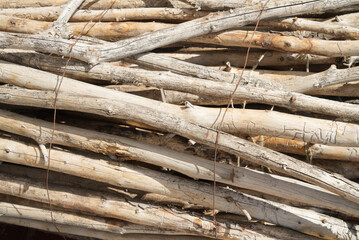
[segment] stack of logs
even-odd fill
[[[99,0],[2,0],[0,4],[0,164],[0,222],[51,231],[64,236],[77,236],[95,239],[292,239],[359,239],[359,123],[359,67],[355,67],[359,54],[359,0]]]

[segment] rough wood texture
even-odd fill
[[[0,3],[0,8],[16,8],[37,7],[56,6],[60,6],[66,4],[69,0],[43,0],[39,1],[27,0],[21,0],[15,1],[7,0]],[[124,0],[120,1],[116,1],[112,8],[127,8],[148,7],[172,7],[172,2],[165,0]],[[110,6],[114,2],[111,0],[98,0],[100,1],[87,0],[82,4],[81,9],[105,9]],[[183,6],[192,7],[188,4],[183,4]],[[180,1],[174,0],[176,3],[180,4]]]
[[[0,69],[0,106],[0,125],[0,221],[56,231],[51,214],[53,209],[59,226],[67,234],[76,234],[80,238],[123,239],[144,239],[149,233],[152,239],[178,238],[259,239],[312,239],[359,239],[359,184],[359,158],[357,152],[359,144],[359,99],[357,66],[359,53],[355,47],[359,42],[356,14],[337,15],[346,11],[359,12],[359,0],[237,0],[122,0],[65,0],[45,1],[31,0],[8,0],[0,5]],[[33,208],[36,213],[21,214],[7,204]],[[212,104],[206,107],[195,104]]]
[[[288,52],[289,52],[320,55],[329,57],[358,56],[359,52],[356,51],[359,45],[359,41],[355,40],[351,41],[322,40],[314,38],[302,38],[291,36],[283,36],[279,34],[265,33],[246,31],[238,31],[228,31],[223,33],[207,35],[188,40],[189,42],[210,43],[222,46],[241,47],[249,47]]]
[[[350,146],[357,146],[357,139],[358,125],[335,121],[337,122],[312,118],[295,116],[274,111],[242,110],[241,109],[230,109],[228,114],[224,120],[223,132],[236,133],[240,132],[252,135],[257,135],[274,136],[292,139],[301,140],[312,143],[320,143],[329,145]],[[192,81],[182,86],[185,79],[201,81],[203,86],[210,82],[192,78],[187,78],[169,73],[153,72],[108,65],[100,65],[96,66],[89,71],[82,65],[75,64],[73,67],[69,67],[74,72],[81,73],[82,76],[93,77],[100,79],[105,79],[113,81],[117,80],[122,81],[126,79],[134,83],[139,82],[148,83],[151,75],[156,74],[152,79],[163,85],[155,85],[160,87],[164,87],[163,82],[171,84],[176,83],[184,89],[190,89],[194,87]],[[42,89],[50,90],[55,88],[58,76],[53,74],[12,64],[2,62],[0,65],[3,73],[0,80],[11,84],[29,88]],[[189,121],[194,122],[207,127],[217,127],[219,123],[218,118],[222,116],[224,109],[203,108],[197,106],[184,108],[180,106],[175,106],[129,95],[125,98],[131,98],[133,102],[142,101],[144,105],[152,106],[155,109],[174,114]],[[62,89],[68,91],[75,93],[81,93],[85,95],[94,94],[98,97],[107,96],[110,92],[98,87],[94,87],[90,85],[84,85],[87,87],[78,87],[83,85],[66,86],[67,82],[71,82],[71,79],[65,77]],[[259,88],[255,87],[251,88],[245,87],[251,96],[258,92]],[[217,87],[223,88],[223,83],[215,83]],[[312,97],[302,95],[309,102]],[[84,92],[88,87],[92,88],[91,92]],[[331,104],[326,104],[329,112]],[[306,105],[315,106],[314,102]],[[80,88],[84,90],[79,91],[73,91]],[[262,90],[267,95],[268,90]],[[327,103],[334,101],[323,100]],[[124,95],[118,92],[117,96]],[[110,91],[111,93],[116,95],[116,92]],[[79,82],[73,82],[76,84],[82,84]],[[357,108],[353,104],[352,108]],[[31,82],[25,81],[31,79]]]
[[[283,29],[298,30],[304,30],[322,33],[328,34],[337,37],[341,39],[354,39],[359,40],[359,29],[356,27],[351,27],[347,25],[348,26],[343,26],[343,24],[330,23],[326,22],[322,22],[299,18],[289,18],[277,21],[266,21],[261,23],[261,25],[275,27],[279,27]]]
[[[168,235],[176,234],[178,235],[182,233],[173,230],[165,229],[160,229],[143,225],[134,224],[120,220],[103,218],[77,213],[66,212],[58,210],[54,210],[51,218],[51,213],[49,209],[32,206],[30,205],[36,205],[32,202],[27,202],[28,206],[18,204],[16,199],[10,199],[11,203],[7,202],[0,202],[0,213],[3,213],[0,217],[0,222],[6,222],[6,219],[11,218],[20,218],[50,223],[52,223],[52,216],[57,225],[58,224],[70,225],[75,227],[106,232],[116,233],[121,235],[126,234],[140,233],[145,234],[170,234]]]
[[[257,136],[252,138],[256,143],[260,142],[264,146],[280,152],[290,153],[295,154],[307,156],[314,159],[316,158],[325,159],[341,160],[346,161],[359,161],[359,148],[355,147],[345,147],[329,146],[321,144],[309,144],[302,141],[285,139],[281,138],[273,137],[263,137]]]
[[[152,226],[183,230],[189,233],[196,233],[203,236],[213,236],[213,224],[209,222],[204,218],[193,214],[183,213],[176,213],[172,210],[131,200],[126,200],[120,197],[106,196],[102,196],[93,192],[76,189],[67,187],[66,190],[58,186],[51,186],[49,190],[53,205],[71,209],[76,206],[77,209],[87,212],[91,212],[132,222]],[[355,238],[355,234],[358,230],[358,226],[352,226],[349,231],[344,221],[320,214],[309,210],[299,209],[295,214],[302,215],[303,219],[298,224],[298,220],[292,222],[299,226],[297,230],[305,232],[310,235],[321,236],[328,239],[334,238],[341,239],[347,239],[347,236]],[[8,176],[4,174],[0,174],[0,192],[19,197],[41,202],[47,202],[46,190],[43,185],[37,182],[35,184],[26,179]],[[217,237],[222,239],[243,237],[246,233],[242,228],[231,225],[227,221],[225,226],[222,222],[218,222],[217,231]],[[292,207],[286,207],[282,204],[272,203],[284,213],[285,219],[272,219],[272,215],[267,217],[283,225],[288,225],[295,213],[285,214],[288,211],[296,209]],[[313,218],[317,218],[316,223],[311,223],[306,227],[307,221],[313,221]],[[25,192],[21,190],[24,183],[28,190]],[[319,226],[314,230],[308,230],[314,225]],[[248,205],[248,208],[255,206],[254,202]],[[195,223],[201,221],[201,226],[195,226]],[[266,205],[265,209],[271,209],[270,205]],[[325,226],[333,226],[330,230]],[[173,227],[175,222],[178,227]],[[325,223],[321,222],[324,217]],[[86,193],[86,197],[82,196]],[[137,217],[141,214],[141,218]],[[36,196],[33,192],[36,191]],[[186,222],[180,225],[181,222]],[[307,215],[312,217],[305,217]],[[264,209],[261,208],[260,212]]]
[[[112,22],[125,21],[151,20],[174,21],[186,21],[195,19],[207,15],[209,12],[185,8],[181,9],[177,8],[152,8],[149,7],[145,8],[116,9],[110,9],[101,17],[101,21],[108,21]],[[16,8],[18,9],[10,8],[0,9],[0,14],[10,16],[41,21],[53,21],[57,19],[63,7],[40,7],[38,8]],[[103,10],[77,10],[69,20],[69,22],[84,22],[92,20],[94,21],[98,21]]]
[[[210,14],[205,17],[182,23],[175,26],[160,30],[147,34],[116,42],[98,46],[90,46],[81,44],[77,44],[71,48],[71,57],[85,61],[91,64],[95,64],[105,61],[113,61],[136,54],[145,52],[163,46],[213,32],[217,32],[255,22],[261,10],[261,6],[252,7],[240,8],[224,12],[214,13]],[[261,19],[269,19],[275,17],[287,17],[296,14],[313,13],[311,12],[322,11],[358,4],[359,0],[345,0],[339,2],[334,0],[316,0],[315,2],[309,1],[299,1],[295,4],[291,3],[285,3],[280,6],[274,6],[269,3],[266,9],[261,16]],[[18,38],[22,35],[17,34],[18,39],[14,39],[15,35],[0,33],[1,47],[12,47],[38,50],[48,53],[53,53],[65,56],[69,56],[68,50],[71,45],[71,41],[67,40],[60,40],[55,42],[45,37],[29,38]],[[36,40],[36,47],[34,44]]]
[[[173,151],[160,147],[135,141],[125,138],[93,131],[61,125],[57,125],[56,131],[52,142],[59,145],[74,147],[95,152],[106,154],[114,154],[141,161],[174,170],[195,179],[213,180],[213,169],[212,162],[205,159]],[[347,215],[359,217],[359,212],[355,211],[356,205],[337,196],[321,189],[305,183],[279,176],[266,174],[246,168],[230,166],[226,164],[218,163],[216,171],[216,180],[221,183],[262,192],[305,204],[341,212]],[[1,130],[25,136],[33,139],[38,142],[47,143],[50,139],[52,127],[50,123],[44,121],[33,119],[8,112],[1,111],[0,126]],[[283,186],[274,188],[272,186]],[[24,146],[19,149],[26,149]]]
[[[339,117],[350,120],[356,121],[359,117],[359,109],[355,104],[345,103],[324,99],[313,97],[298,93],[275,90],[249,86],[239,86],[235,94],[233,99],[240,101],[248,101],[284,107],[292,110],[301,111],[299,110],[318,113],[326,115]],[[151,79],[152,83],[156,82],[156,87],[163,87],[206,96],[212,96],[228,98],[232,94],[235,84],[227,83],[220,83],[208,80],[204,81],[201,79],[182,76],[180,79],[176,78],[177,75],[170,73],[161,73],[162,77],[159,79],[155,78]],[[23,87],[48,90],[55,90],[57,82],[57,75],[52,74],[1,61],[0,64],[3,73],[0,78],[3,82]],[[75,86],[83,83],[89,93],[83,93],[101,97],[105,95],[99,95],[99,91],[112,95],[120,96],[125,94],[109,90],[72,80],[68,78],[63,80]],[[111,71],[110,75],[114,75],[113,71],[132,71],[127,68],[114,67],[110,65],[102,65],[98,71]],[[30,70],[34,75],[35,82],[24,82],[23,79],[28,78]],[[146,99],[133,96],[126,97],[134,102],[138,102]],[[141,76],[146,83],[147,74],[152,72],[147,72]],[[52,79],[52,84],[47,81],[50,76]],[[68,91],[74,91],[69,85]],[[160,103],[153,101],[154,106]],[[316,136],[314,137],[320,139],[321,137]]]
[[[337,69],[333,64],[328,70],[318,73],[307,76],[300,77],[281,82],[281,83],[287,91],[306,92],[317,89],[320,89],[327,86],[354,81],[359,79],[359,67],[355,67],[346,69]]]
[[[118,197],[100,194],[88,190],[84,191],[77,188],[66,187],[66,189],[58,185],[51,185],[49,190],[53,205],[65,208],[71,209],[75,208],[88,213],[94,213],[106,216],[146,225],[173,229],[184,230],[184,232],[206,236],[214,236],[214,225],[204,217],[196,214],[191,214],[184,212],[178,213],[171,209],[143,203]],[[46,203],[47,201],[45,186],[38,182],[35,183],[23,178],[11,177],[1,173],[1,182],[0,191],[10,195]],[[245,229],[228,221],[218,221],[217,230],[217,237],[220,239],[241,239],[246,235],[250,238],[255,236],[260,238],[261,234],[254,231]],[[23,185],[28,186],[28,190],[24,192],[21,190]],[[329,216],[327,224],[332,220]]]
[[[165,113],[158,110],[150,109],[148,105],[144,106],[139,103],[127,102],[123,99],[118,97],[122,94],[126,93],[116,92],[119,96],[111,99],[102,99],[84,96],[78,99],[78,92],[75,96],[67,94],[65,84],[63,83],[62,93],[58,95],[57,102],[58,109],[64,109],[97,114],[114,118],[127,119],[151,125],[166,131],[172,132],[189,138],[193,140],[210,146],[214,146],[216,138],[216,131],[179,118],[172,114]],[[249,160],[255,163],[266,166],[277,171],[282,172],[322,187],[354,202],[359,203],[358,184],[310,165],[287,156],[264,148],[255,144],[251,143],[229,134],[221,133],[218,143],[218,148]],[[0,98],[10,104],[35,106],[47,108],[53,108],[54,93],[29,90],[21,90],[21,93],[15,94],[14,89],[6,92],[1,88],[2,92]],[[110,90],[107,94],[112,95]],[[131,100],[129,97],[125,100]],[[153,113],[150,116],[149,111]],[[73,89],[81,89],[79,87]]]
[[[159,227],[174,229],[183,229],[185,232],[202,235],[213,236],[213,231],[214,225],[206,219],[197,215],[193,215],[186,213],[176,213],[170,209],[146,204],[126,199],[122,197],[116,197],[101,194],[87,190],[86,191],[76,188],[57,186],[59,185],[51,185],[49,191],[53,205],[69,209],[76,209],[88,213],[93,213],[105,216],[124,220],[145,225]],[[1,192],[7,194],[45,203],[47,203],[47,197],[45,185],[38,182],[34,183],[28,179],[17,178],[1,174],[2,180],[7,182],[2,185]],[[233,229],[228,229],[225,225],[221,224],[223,228],[218,232],[220,238],[228,238],[228,234],[239,234],[246,234],[232,225]],[[28,186],[28,191],[24,192],[21,190],[24,185]],[[195,219],[203,224],[199,225],[195,224]],[[14,181],[6,181],[10,177]],[[18,190],[15,193],[10,188]],[[230,232],[225,233],[226,230]]]
[[[158,240],[165,240],[169,238],[177,240],[187,240],[185,239],[194,240],[200,240],[211,239],[206,237],[186,236],[182,236],[174,235],[170,236],[157,234],[149,234],[145,236],[142,234],[130,234],[120,235],[112,233],[97,230],[80,228],[72,225],[56,224],[56,226],[52,223],[35,220],[31,220],[22,218],[6,217],[0,217],[0,222],[38,229],[40,230],[52,232],[57,233],[60,231],[61,235],[66,236],[73,237],[75,236],[78,240],[79,236],[83,237],[99,239],[110,240],[143,240],[147,239]]]

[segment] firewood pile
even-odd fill
[[[299,239],[359,239],[359,86],[359,4],[358,0],[126,0],[2,0],[0,7],[0,222],[49,231],[67,237],[91,239]]]

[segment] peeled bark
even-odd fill
[[[355,50],[358,49],[359,41],[355,40],[351,41],[345,41],[323,40],[312,38],[302,38],[291,36],[283,36],[279,34],[265,33],[246,31],[241,31],[229,31],[222,33],[203,36],[188,40],[189,42],[206,43],[212,43],[220,46],[237,47],[249,47],[286,52],[320,55],[330,57],[357,56],[359,52]]]
[[[109,195],[100,194],[96,192],[87,190],[82,190],[78,188],[64,187],[52,184],[49,187],[49,193],[52,205],[68,209],[75,209],[84,212],[123,220],[138,224],[163,228],[167,228],[203,236],[214,236],[214,224],[208,219],[199,215],[191,214],[184,212],[176,212],[167,208],[126,199],[122,197]],[[44,203],[48,202],[46,188],[43,183],[31,181],[30,179],[19,178],[9,175],[1,174],[1,181],[0,192],[6,194]],[[221,239],[226,239],[235,238],[243,234],[247,235],[243,229],[232,224],[222,223],[218,222],[217,231],[217,236]],[[23,191],[23,186],[27,186],[27,191]],[[248,232],[248,236],[254,233]]]
[[[160,229],[143,225],[134,224],[120,220],[91,216],[79,213],[64,212],[59,210],[60,209],[51,211],[45,208],[40,208],[35,206],[31,206],[33,202],[28,203],[29,206],[21,205],[14,199],[9,199],[12,203],[4,202],[0,202],[0,213],[3,213],[0,217],[0,222],[7,222],[6,219],[13,218],[28,220],[39,221],[52,224],[52,217],[57,225],[68,225],[89,230],[95,230],[104,232],[115,233],[123,236],[125,234],[159,234],[178,235],[182,232],[168,229]]]
[[[195,233],[204,236],[213,236],[214,225],[202,217],[185,213],[177,213],[168,209],[142,203],[117,197],[109,196],[100,196],[94,192],[87,191],[85,192],[78,189],[68,187],[64,189],[59,186],[50,186],[49,193],[51,197],[51,201],[53,205],[65,208],[76,208],[83,211],[99,214],[104,216],[117,218],[136,223],[165,228],[182,230],[191,233]],[[302,231],[310,235],[319,236],[329,239],[335,238],[340,239],[355,238],[357,232],[359,227],[355,225],[349,230],[346,222],[312,211],[303,209],[299,209],[295,212],[305,218],[299,221],[295,219],[295,223],[299,226],[297,230]],[[6,194],[41,202],[47,202],[46,190],[43,184],[30,182],[29,180],[0,174],[0,192]],[[222,222],[218,222],[217,231],[217,237],[223,239],[231,238],[236,238],[245,234],[244,229],[229,225],[225,226]],[[273,220],[281,224],[288,225],[294,212],[292,213],[287,213],[284,222],[277,218]],[[275,204],[277,211],[289,211],[296,209],[292,207],[286,207],[282,204]],[[259,211],[272,208],[268,205]],[[27,191],[23,191],[23,185],[27,185]],[[314,218],[318,218],[314,223],[310,223]],[[311,230],[314,226],[318,226],[315,230]],[[201,222],[200,226],[196,226],[199,221]],[[330,230],[325,226],[331,226]],[[308,227],[304,227],[308,223]]]
[[[260,142],[264,146],[280,152],[290,153],[300,155],[307,156],[314,159],[318,158],[323,159],[328,159],[348,161],[352,161],[356,162],[359,161],[359,147],[347,147],[329,146],[321,144],[310,144],[300,141],[296,140],[292,140],[274,137],[265,137],[257,136],[251,138],[256,142]]]
[[[174,170],[195,179],[213,180],[213,166],[212,162],[205,159],[173,151],[160,147],[135,141],[125,138],[73,127],[58,124],[53,139],[53,143],[60,145],[79,148],[85,150],[107,154],[115,154],[137,160]],[[338,211],[350,216],[359,216],[359,212],[354,211],[356,205],[337,196],[321,189],[308,184],[287,178],[263,173],[245,168],[234,167],[226,164],[218,163],[216,167],[216,181],[229,185],[253,190],[314,206]],[[31,138],[38,142],[47,143],[51,137],[52,127],[50,123],[25,117],[5,111],[0,111],[2,117],[0,119],[0,129],[4,131],[10,132]],[[19,146],[19,153],[22,151],[29,152],[33,151],[33,147],[26,150],[26,146]],[[274,184],[278,188],[272,188]],[[41,160],[32,160],[38,162]]]
[[[354,39],[359,40],[359,30],[357,27],[343,26],[343,24],[330,23],[326,22],[315,21],[299,18],[289,18],[281,20],[274,21],[270,21],[262,22],[261,25],[275,27],[283,29],[298,30],[303,30],[316,32],[328,34],[336,37],[342,39]]]
[[[215,145],[217,131],[186,121],[171,114],[154,110],[136,103],[119,104],[124,99],[115,98],[111,100],[83,96],[78,99],[78,94],[74,97],[63,92],[58,95],[57,102],[57,108],[97,114],[97,115],[108,116],[140,122],[187,137],[195,141],[211,146]],[[359,197],[357,192],[359,188],[357,184],[339,176],[335,175],[294,159],[285,155],[267,149],[225,133],[221,133],[221,136],[218,141],[218,149],[231,153],[249,160],[253,162],[315,184],[340,195],[347,199],[359,203]],[[22,90],[20,95],[16,95],[12,93],[3,94],[0,98],[11,104],[22,104],[48,108],[53,108],[54,96],[53,92],[49,93],[38,91]],[[30,93],[31,96],[25,97],[25,93]],[[116,99],[116,103],[112,102]],[[63,90],[67,89],[64,86]]]
[[[250,86],[239,86],[234,96],[235,100],[249,101],[274,105],[288,108],[294,110],[300,110],[313,112],[345,118],[355,121],[359,115],[359,109],[353,104],[334,101],[312,97],[298,93],[273,90]],[[108,65],[102,65],[98,68],[94,67],[93,74],[99,77],[115,80],[116,78],[121,79],[126,78],[133,82],[136,81],[144,83],[151,82],[152,86],[169,88],[202,95],[206,96],[229,97],[236,86],[234,84],[226,83],[220,83],[212,81],[204,81],[201,79],[182,76],[170,73],[159,73],[155,77],[148,80],[148,76],[153,75],[153,72],[136,70]],[[0,81],[14,85],[35,89],[53,90],[57,87],[58,76],[53,74],[1,61],[0,68],[4,68]],[[141,102],[147,105],[151,102],[153,106],[148,106],[156,110],[160,109],[178,115],[183,109],[173,108],[167,104],[99,87],[73,80],[65,77],[60,91],[99,97],[107,96],[107,98],[120,97],[126,96],[128,102]],[[308,142],[316,142],[335,145],[340,143],[340,137],[344,138],[345,146],[356,145],[358,141],[355,136],[349,134],[349,142],[346,136],[333,135],[333,125],[337,125],[335,131],[342,128],[350,134],[356,134],[356,125],[352,125],[343,123],[341,127],[338,127],[341,123],[326,122],[330,127],[329,133],[322,134],[321,126],[315,130],[313,134],[307,135]],[[217,123],[216,119],[223,113],[215,108],[212,113],[214,118],[204,126],[213,126]],[[299,133],[294,132],[294,139],[299,137],[295,135],[301,134],[304,139],[308,129],[305,123]],[[233,115],[228,117],[229,125],[233,125],[234,120]],[[251,135],[268,135],[270,134],[256,133],[252,132]],[[35,81],[28,82],[23,80],[30,77]],[[194,111],[195,107],[186,108],[187,111]],[[286,128],[280,128],[279,132],[287,132]],[[199,119],[198,110],[193,119]],[[237,132],[238,128],[234,125],[232,131]],[[247,131],[250,126],[246,125]],[[190,120],[197,122],[199,120]],[[74,90],[81,89],[81,91]]]
[[[66,4],[69,0],[43,0],[39,1],[27,0],[20,0],[16,1],[6,1],[0,3],[0,8],[17,8],[36,7],[59,6]],[[172,7],[171,2],[164,0],[124,0],[120,1],[116,1],[112,8],[127,8],[148,7]],[[105,9],[111,5],[114,2],[110,0],[101,0],[97,1],[87,0],[82,4],[81,9]],[[182,2],[174,0],[179,4]],[[190,7],[189,3],[184,5]]]
[[[102,22],[105,21],[115,22],[122,21],[156,20],[169,21],[186,21],[195,19],[206,15],[210,12],[203,11],[199,11],[195,9],[181,8],[183,9],[175,8],[151,8],[149,7],[143,8],[137,7],[139,8],[117,9],[109,9],[103,16],[99,17],[104,10],[79,10],[70,18],[69,22],[78,22],[97,21],[101,19]],[[38,8],[14,8],[0,9],[0,14],[10,16],[41,21],[55,21],[60,14],[62,7],[40,7]]]
[[[345,41],[323,40],[312,38],[300,38],[292,36],[284,36],[277,34],[236,30],[237,31],[229,31],[216,34],[210,34],[189,39],[187,42],[194,43],[199,43],[212,44],[229,47],[249,47],[286,52],[310,54],[331,57],[356,56],[359,55],[358,49],[359,41]],[[103,23],[71,23],[66,27],[66,31],[70,32],[76,35],[82,32],[86,35],[103,39],[118,39],[134,37],[143,34],[160,30],[178,27],[171,24],[145,22]],[[49,22],[43,22],[18,18],[7,16],[0,16],[0,22],[4,23],[0,26],[0,30],[21,33],[36,33],[39,31],[50,28],[54,24]],[[359,29],[357,34],[359,39]]]
[[[30,38],[30,39],[23,35],[18,34],[0,33],[0,47],[4,48],[9,47],[27,49],[31,49],[48,53],[54,53],[63,56],[70,56],[69,50],[71,46],[71,57],[93,64],[106,61],[114,61],[136,54],[141,53],[184,40],[210,33],[217,32],[232,28],[243,26],[257,21],[258,16],[262,9],[261,5],[260,6],[241,8],[224,12],[210,14],[205,17],[193,20],[147,34],[111,43],[98,46],[92,46],[81,44],[72,45],[72,41],[66,40],[61,40],[53,41],[49,38],[38,36]],[[340,7],[351,6],[359,3],[359,0],[345,0],[339,2],[335,0],[319,0],[312,2],[301,1],[295,4],[289,3],[285,3],[280,6],[274,6],[269,3],[266,9],[261,15],[261,20],[270,19],[276,17],[287,17],[296,14],[312,13],[318,11],[324,11]]]

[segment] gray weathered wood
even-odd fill
[[[195,19],[199,17],[203,17],[209,13],[205,11],[199,11],[195,9],[182,8],[182,9],[177,8],[143,7],[136,7],[138,8],[118,9],[110,9],[101,17],[101,21],[109,21],[116,22],[120,21],[159,20],[186,21]],[[63,7],[40,7],[36,8],[8,8],[0,9],[0,14],[3,15],[11,16],[42,21],[53,21],[58,18]],[[98,21],[103,10],[77,10],[69,20],[69,22],[80,22],[93,20],[94,21]]]
[[[51,186],[49,190],[53,205],[68,208],[72,208],[74,203],[72,202],[77,200],[76,207],[82,209],[109,217],[113,217],[136,223],[153,226],[166,228],[195,233],[204,236],[212,236],[214,226],[203,218],[199,219],[203,222],[202,227],[183,229],[187,226],[196,222],[195,218],[192,214],[184,213],[175,213],[169,209],[161,208],[132,200],[126,200],[120,197],[103,196],[87,190],[87,194],[83,191],[68,187],[64,189],[59,186],[55,188]],[[253,214],[260,214],[266,219],[277,224],[291,228],[289,225],[295,225],[291,227],[310,235],[321,236],[328,239],[332,238],[345,239],[349,236],[355,239],[359,227],[355,225],[348,229],[347,223],[341,220],[312,211],[288,206],[254,197],[248,198],[248,194],[234,194],[229,191],[222,197],[234,200],[226,200],[221,204],[237,206],[232,202],[237,202]],[[0,192],[6,194],[36,201],[47,202],[45,186],[37,182],[33,183],[26,179],[8,176],[4,174],[0,174]],[[232,232],[233,236],[239,229],[231,226],[226,228],[219,222],[220,226],[217,227],[217,231],[218,237],[226,238]],[[174,223],[182,216],[181,222],[186,221],[188,224],[178,224],[174,228]],[[162,224],[156,224],[161,218],[158,214],[167,210],[168,214],[161,214],[162,218]],[[21,191],[21,187],[24,183],[28,187],[28,191]],[[178,183],[184,191],[185,184]],[[200,189],[202,190],[205,185],[202,183]],[[86,201],[80,201],[84,199],[89,199]],[[327,221],[322,222],[323,218]]]
[[[316,21],[300,18],[290,18],[286,19],[273,21],[267,21],[261,22],[261,25],[274,27],[278,28],[279,27],[283,29],[298,30],[304,30],[322,33],[328,34],[337,37],[341,39],[359,39],[359,29],[356,27],[344,26],[341,24],[332,23]]]
[[[78,128],[57,124],[53,137],[53,143],[59,145],[68,146],[105,154],[114,154],[128,158],[137,160],[174,170],[195,179],[213,180],[213,164],[212,162],[202,158],[170,150],[162,147],[144,143],[126,138]],[[325,191],[322,189],[306,183],[292,179],[271,174],[267,174],[246,168],[240,167],[236,167],[221,163],[217,163],[216,168],[216,181],[232,186],[246,188],[309,205],[321,208],[326,208],[343,213],[350,216],[359,217],[359,211],[356,210],[357,205],[338,196]],[[48,143],[52,135],[52,124],[48,122],[43,121],[0,110],[0,129],[9,132],[31,138],[38,142]]]
[[[212,146],[215,145],[217,131],[179,118],[174,115],[150,108],[146,105],[144,106],[139,103],[125,101],[125,99],[117,97],[112,99],[88,97],[83,95],[79,99],[78,94],[72,95],[60,91],[57,100],[57,108],[97,114],[114,118],[125,119],[146,124],[187,137],[195,141]],[[359,187],[357,183],[348,180],[340,176],[336,175],[290,157],[262,147],[239,138],[222,132],[218,142],[218,149],[237,155],[258,164],[266,166],[272,169],[312,183],[342,196],[354,202],[359,203]],[[9,104],[22,105],[28,105],[47,108],[53,108],[53,104],[55,96],[53,92],[47,92],[21,89],[17,94],[13,89],[8,90],[1,88],[0,100]],[[118,92],[117,94],[127,94]],[[66,87],[61,89],[64,91]],[[111,95],[111,91],[107,93]]]
[[[98,46],[92,46],[77,44],[71,48],[71,57],[85,61],[91,64],[95,64],[105,61],[113,61],[136,54],[152,50],[156,48],[198,36],[214,32],[217,32],[232,28],[246,25],[257,21],[258,16],[261,11],[261,6],[240,8],[224,12],[210,14],[205,17],[179,24],[176,26],[160,30],[147,34],[116,42]],[[303,1],[296,2],[296,4],[284,2],[281,6],[274,6],[269,3],[261,16],[261,19],[270,19],[274,17],[286,17],[299,14],[310,13],[318,11],[324,11],[341,7],[351,6],[359,3],[359,0],[344,0],[339,2],[335,0],[325,0]],[[72,41],[65,40],[59,41],[54,41],[45,37],[14,39],[15,35],[0,33],[1,47],[14,47],[18,48],[40,50],[47,53],[55,53],[64,56],[69,56],[69,51]]]
[[[317,89],[319,90],[324,87],[342,83],[345,83],[357,80],[359,79],[359,67],[348,68],[346,69],[337,69],[334,64],[327,70],[319,73],[313,74],[308,76],[298,77],[282,82],[284,88],[288,91],[302,92],[306,92]]]
[[[308,96],[300,93],[281,91],[249,86],[239,86],[234,95],[234,99],[240,101],[248,101],[284,107],[293,110],[314,112],[331,116],[339,117],[350,120],[357,121],[359,118],[359,108],[354,104],[340,102]],[[99,78],[105,74],[111,79],[116,79],[116,75],[122,79],[126,76],[133,81],[143,82],[146,86],[151,81],[151,86],[182,91],[211,97],[212,96],[226,98],[230,97],[236,86],[230,83],[222,83],[190,77],[182,76],[170,73],[160,73],[148,80],[152,73],[148,71],[117,67],[109,65],[102,65],[95,71],[101,71]],[[2,70],[1,81],[6,83],[29,88],[53,90],[56,86],[58,76],[45,72],[28,68],[3,61],[0,61],[0,67]],[[100,95],[98,91],[115,94],[120,97],[120,93],[109,90],[102,89],[95,86],[86,85],[88,90],[99,97],[107,95]],[[24,82],[24,78],[30,78],[30,72],[34,74],[33,77],[37,81]],[[132,96],[133,101],[138,102],[142,98]],[[47,81],[49,76],[52,76],[52,84]],[[76,86],[81,82],[73,82]],[[71,78],[64,81],[71,82]],[[137,76],[134,79],[133,75]],[[75,88],[70,91],[74,91]]]

